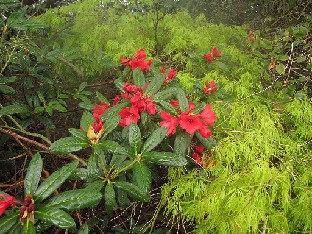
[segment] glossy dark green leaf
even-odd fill
[[[149,137],[145,142],[142,147],[142,153],[147,152],[152,150],[160,144],[166,136],[167,128],[163,127],[159,127],[161,128],[156,129]]]
[[[188,101],[186,97],[186,96],[185,92],[181,89],[177,89],[177,93],[176,96],[178,101],[180,105],[180,109],[184,112],[187,112],[189,110]]]
[[[89,147],[89,143],[86,139],[82,139],[75,137],[64,137],[66,138],[62,138],[52,143],[50,147],[51,151],[58,154],[64,154],[73,152],[78,151],[85,148]]]
[[[171,87],[169,88],[168,88],[164,90],[158,92],[154,95],[153,100],[153,101],[158,102],[170,99],[171,98],[176,94],[176,88]]]
[[[90,157],[87,164],[87,170],[88,178],[94,178],[98,176],[99,174],[98,157],[98,155],[97,154],[93,152]]]
[[[122,190],[117,188],[117,198],[119,206],[124,207],[128,207],[126,206],[130,205],[131,202],[129,198],[128,197],[126,192]]]
[[[43,163],[41,156],[39,153],[36,153],[29,164],[25,178],[24,182],[24,186],[25,194],[29,194],[34,195],[35,192],[38,186],[39,181],[40,181]]]
[[[105,187],[104,197],[105,201],[105,207],[107,211],[107,212],[111,214],[112,212],[118,208],[118,204],[117,206],[115,191],[113,185],[110,183],[108,183]]]
[[[8,115],[19,114],[24,114],[31,113],[31,109],[28,105],[22,104],[15,104],[11,105],[5,106],[4,107],[0,109],[0,116]]]
[[[139,128],[137,124],[132,122],[131,123],[129,129],[129,143],[130,145],[135,147],[138,151],[140,149],[142,142],[141,137],[141,133]]]
[[[22,234],[36,234],[36,232],[35,228],[34,223],[28,220],[27,219],[26,223],[23,224],[22,230]]]
[[[134,165],[132,171],[133,169],[133,182],[143,191],[147,193],[149,193],[151,188],[152,180],[152,175],[151,171],[144,162],[139,162]]]
[[[87,169],[85,168],[76,168],[73,172],[68,178],[68,179],[73,180],[84,180],[88,178],[88,176]]]
[[[116,128],[119,124],[120,120],[120,116],[118,114],[114,116],[111,117],[113,118],[107,119],[104,123],[104,131],[103,138],[104,138]]]
[[[92,190],[101,191],[104,185],[104,182],[101,180],[95,180],[95,181],[88,183],[85,189]]]
[[[70,211],[89,207],[93,207],[99,203],[102,198],[102,194],[98,191],[97,190],[83,189],[79,189],[75,190],[71,190],[63,192],[51,198],[46,205],[46,206],[50,207],[54,207],[64,209]]]
[[[137,68],[133,71],[133,83],[137,86],[143,88],[145,87],[145,83],[146,84],[144,75],[141,69]]]
[[[158,91],[161,87],[166,77],[164,74],[156,73],[154,77],[152,79],[144,93],[145,95],[145,96],[149,97],[158,92]]]
[[[81,129],[85,132],[87,132],[88,129],[90,125],[94,122],[94,118],[92,114],[90,112],[86,111],[84,111],[80,121],[80,125]]]
[[[177,155],[176,153],[166,152],[147,152],[143,154],[143,159],[148,162],[166,166],[183,166],[187,164],[187,161],[184,156]]]
[[[36,202],[44,200],[46,198],[52,194],[56,189],[60,187],[63,182],[69,177],[76,168],[78,164],[78,161],[74,161],[64,166],[60,169],[54,172],[44,181],[40,184],[34,195],[35,199]]]
[[[8,234],[17,234],[22,233],[22,226],[21,222],[17,222],[8,232],[5,233]]]
[[[75,137],[85,141],[88,141],[87,135],[85,134],[87,133],[79,129],[71,128],[70,127],[69,131],[73,137]]]
[[[98,146],[102,149],[109,152],[114,154],[127,155],[127,150],[116,142],[111,140],[106,140],[98,143]]]
[[[10,214],[8,214],[0,218],[0,234],[7,234],[13,227],[13,226],[17,224],[19,220],[19,213],[13,213],[13,212]]]
[[[187,151],[190,145],[192,139],[192,135],[189,134],[183,131],[176,135],[174,142],[174,151],[178,156],[185,157]]]
[[[89,234],[90,232],[90,228],[88,224],[89,223],[84,223],[79,229],[77,233],[78,234]]]
[[[217,146],[216,145],[216,140],[214,138],[210,137],[211,138],[206,138],[202,137],[202,135],[198,132],[196,132],[195,135],[200,141],[209,152],[213,147]]]
[[[6,94],[8,95],[13,94],[15,93],[15,89],[13,89],[13,88],[9,86],[4,84],[0,84],[0,93]]]
[[[104,122],[108,120],[116,117],[121,110],[123,108],[129,106],[129,101],[127,100],[122,100],[121,102],[111,107],[103,114],[101,118]]]
[[[119,181],[114,183],[114,185],[118,188],[124,191],[131,197],[139,201],[146,202],[150,201],[150,194],[143,191],[137,186],[131,183],[123,181]]]
[[[76,225],[74,220],[69,214],[62,210],[57,208],[43,206],[36,210],[35,211],[35,215],[36,219],[38,219],[44,222],[50,223],[58,227],[65,229],[75,228]]]

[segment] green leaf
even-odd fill
[[[300,63],[301,63],[306,61],[306,56],[300,56],[298,57],[297,58],[297,62]]]
[[[88,223],[84,223],[79,229],[77,233],[78,234],[89,234],[90,229]]]
[[[98,176],[99,172],[98,160],[98,156],[97,154],[93,152],[90,157],[88,161],[87,168],[88,179],[89,178],[94,178]]]
[[[150,83],[149,84],[147,88],[144,93],[145,95],[145,96],[149,97],[156,93],[161,87],[166,77],[164,74],[156,73],[154,77]]]
[[[178,155],[174,153],[168,152],[147,152],[143,154],[143,159],[147,161],[148,162],[166,166],[183,166],[187,164],[187,159],[186,161],[185,157]]]
[[[36,153],[34,157],[32,159],[28,167],[24,182],[24,186],[25,194],[30,194],[33,196],[38,186],[39,181],[40,181],[43,163],[42,159],[39,153]]]
[[[82,139],[74,137],[64,137],[66,138],[62,138],[52,143],[50,147],[51,151],[58,154],[64,154],[73,152],[78,151],[85,148],[89,147],[89,141],[88,143],[87,139]]]
[[[180,105],[180,109],[184,112],[187,112],[189,109],[188,100],[187,100],[185,92],[181,89],[177,89],[177,94],[176,94],[178,101]]]
[[[6,234],[13,234],[22,233],[22,226],[20,222],[16,223]]]
[[[181,157],[185,157],[187,150],[189,147],[192,139],[192,135],[189,134],[185,132],[180,132],[182,133],[177,134],[175,138],[174,145],[174,151],[177,155]]]
[[[281,75],[285,73],[285,67],[282,63],[278,63],[280,64],[276,65],[276,71]]]
[[[83,91],[86,87],[87,86],[87,82],[82,82],[79,86],[78,90],[79,92]]]
[[[101,118],[104,122],[108,120],[117,117],[115,116],[119,116],[118,113],[119,112],[120,112],[122,108],[127,107],[129,105],[129,101],[127,100],[122,101],[124,100],[121,101],[121,102],[111,107],[103,114]]]
[[[128,182],[123,181],[119,181],[114,183],[114,185],[118,188],[124,191],[131,197],[135,199],[143,202],[147,202],[150,201],[150,194],[143,191],[140,188],[133,184]]]
[[[99,147],[104,150],[110,152],[114,154],[126,155],[128,154],[127,150],[118,143],[114,141],[108,140],[104,140],[106,141],[101,141],[97,144],[98,146]]]
[[[37,201],[41,201],[43,200],[52,194],[56,189],[60,187],[63,182],[69,177],[76,168],[78,165],[78,161],[74,161],[64,166],[60,169],[52,173],[46,180],[42,182],[36,191],[34,195],[35,199],[33,200]]]
[[[83,168],[76,168],[73,172],[68,178],[68,179],[73,180],[86,180],[88,178],[87,169]]]
[[[108,213],[110,214],[115,210],[118,208],[118,207],[115,196],[115,191],[112,184],[110,183],[108,183],[105,188],[104,199],[105,197],[105,207]]]
[[[85,189],[92,190],[101,191],[104,185],[104,182],[101,180],[95,180],[95,181],[88,183]]]
[[[149,193],[151,188],[152,180],[152,175],[151,170],[143,163],[145,162],[138,162],[140,163],[136,163],[133,167],[133,181],[138,187],[138,188],[147,193]]]
[[[19,114],[24,114],[31,113],[31,109],[28,105],[22,104],[12,104],[14,105],[5,106],[1,109],[0,110],[0,116],[8,115]]]
[[[168,88],[155,94],[153,98],[153,101],[158,102],[162,101],[167,100],[173,97],[176,92],[176,88],[171,87],[169,88]]]
[[[50,223],[58,227],[65,229],[75,228],[76,226],[74,219],[67,213],[64,211],[57,208],[51,207],[43,206],[36,210],[35,211],[35,217],[40,220],[44,222]]]
[[[113,116],[112,118],[108,119],[104,122],[104,133],[103,138],[105,137],[115,129],[118,125],[120,121],[120,116],[118,115]]]
[[[159,104],[163,107],[164,111],[168,112],[173,115],[177,115],[177,111],[171,104],[166,101],[160,101]]]
[[[22,233],[25,234],[36,234],[36,232],[35,228],[34,223],[28,220],[27,219],[26,224],[25,222],[22,229]]]
[[[0,234],[7,234],[11,229],[19,220],[20,216],[19,213],[15,213],[11,212],[13,213],[6,215],[5,216],[0,218]]]
[[[198,132],[196,132],[195,135],[200,141],[209,152],[213,147],[217,146],[216,145],[216,140],[211,137],[210,138],[206,138],[202,137],[202,135]]]
[[[85,112],[84,111],[80,121],[80,126],[84,132],[88,132],[87,131],[90,125],[94,122],[94,118],[92,114],[90,112],[86,111]]]
[[[15,93],[15,89],[13,89],[13,88],[9,86],[4,84],[0,84],[0,93],[6,94],[8,95],[13,94]]]
[[[141,137],[141,133],[139,128],[137,124],[133,122],[132,121],[129,127],[129,144],[135,148],[137,150],[139,150],[141,146],[142,142]]]
[[[142,153],[147,152],[152,150],[161,143],[166,136],[167,128],[161,127],[157,129],[149,136],[149,137],[145,142],[143,145],[142,149]]]
[[[143,88],[145,87],[145,83],[146,84],[144,75],[141,69],[137,68],[133,71],[133,83],[137,86]]]
[[[50,207],[54,207],[71,211],[89,207],[93,207],[99,203],[102,198],[102,194],[99,191],[87,189],[79,189],[75,190],[72,190],[63,192],[51,198],[46,205],[46,206]]]
[[[88,141],[88,139],[86,134],[87,133],[80,130],[81,129],[70,128],[69,131],[72,135],[74,137],[78,138],[82,140]]]
[[[98,101],[104,102],[108,104],[109,104],[109,102],[105,96],[100,93],[101,92],[96,91],[96,97],[100,100]]]

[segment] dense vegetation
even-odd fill
[[[258,1],[204,1],[169,1],[109,1],[87,0],[49,9],[42,6],[54,6],[53,1],[26,6],[16,0],[7,0],[0,4],[1,15],[0,68],[0,169],[1,173],[0,196],[0,233],[58,233],[62,229],[77,233],[312,233],[312,156],[311,152],[312,134],[311,76],[312,62],[312,29],[311,4],[300,0],[266,2]]]

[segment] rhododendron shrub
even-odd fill
[[[153,165],[172,166],[176,167],[189,165],[207,170],[211,170],[207,163],[214,160],[210,152],[215,143],[212,137],[214,124],[217,118],[210,103],[206,103],[202,100],[192,100],[192,97],[187,97],[182,87],[177,80],[178,72],[172,67],[158,67],[146,56],[145,50],[140,49],[132,58],[121,57],[121,65],[125,70],[120,77],[114,81],[119,92],[110,104],[106,99],[94,104],[93,112],[85,111],[82,116],[80,129],[70,129],[71,136],[57,140],[51,146],[51,150],[56,153],[65,154],[88,148],[92,148],[87,165],[76,170],[72,177],[87,181],[89,185],[95,187],[104,194],[106,212],[111,213],[119,207],[129,204],[130,199],[146,202],[150,200],[150,192],[153,179],[152,174],[158,172],[152,172]],[[218,90],[214,81],[201,88],[202,96],[204,97]],[[193,144],[198,144],[202,148],[190,154]],[[211,55],[218,56],[217,51],[213,50]]]

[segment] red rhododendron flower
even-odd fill
[[[123,89],[125,91],[129,93],[132,93],[143,92],[143,89],[139,87],[135,86],[137,85],[132,85],[127,82],[125,82]]]
[[[118,94],[114,99],[112,104],[115,105],[121,100],[121,98]]]
[[[179,107],[179,102],[175,100],[170,100],[169,103],[174,107]]]
[[[201,166],[203,166],[203,164],[202,160],[201,155],[195,152],[193,152],[192,155],[192,157],[195,163]]]
[[[100,119],[99,121],[95,121],[91,126],[93,127],[94,131],[96,134],[100,132],[102,130],[103,126],[103,123]]]
[[[209,84],[207,80],[205,83],[204,93],[206,94],[211,94],[218,90],[218,86],[217,88],[216,83],[213,79]]]
[[[179,119],[175,117],[171,116],[171,114],[167,112],[164,111],[160,112],[160,117],[164,120],[160,122],[160,126],[165,127],[168,129],[166,135],[167,136],[176,132],[176,128],[179,122]]]
[[[144,49],[140,49],[140,51],[139,49],[134,57],[135,59],[139,60],[143,60],[147,57],[145,53],[145,50]]]
[[[99,104],[95,104],[93,111],[93,116],[96,121],[100,119],[101,115],[109,109],[110,105],[104,102],[100,102],[102,103],[98,105]]]
[[[0,217],[10,206],[14,205],[14,201],[16,199],[12,196],[8,196],[4,194],[0,194]]]
[[[205,147],[204,149],[204,145],[200,144],[202,145],[197,145],[193,146],[194,151],[198,153],[199,154],[203,154]]]
[[[140,118],[140,116],[138,112],[138,108],[136,107],[133,107],[129,108],[122,108],[122,110],[118,113],[121,118],[119,124],[121,126],[129,126],[131,122],[133,122],[137,123]]]
[[[180,126],[187,132],[190,134],[193,134],[202,127],[202,123],[197,115],[193,115],[183,114],[180,117],[179,122]]]
[[[206,104],[205,108],[204,109],[200,115],[200,118],[207,124],[211,126],[214,126],[214,123],[216,119],[216,113],[212,111],[211,106],[210,104]]]
[[[202,125],[202,126],[199,130],[200,134],[205,138],[207,138],[211,137],[212,133],[212,132],[206,125]]]
[[[169,83],[177,74],[177,72],[172,68],[171,68],[168,73],[166,78],[164,82],[167,83]]]
[[[214,47],[214,49],[213,47],[211,53],[204,54],[204,56],[207,60],[207,63],[210,64],[213,60],[214,59],[217,57],[221,57],[221,55],[218,49],[219,48]]]
[[[152,60],[150,60],[146,61],[146,55],[144,50],[142,49],[140,49],[136,54],[135,56],[134,54],[134,59],[127,59],[123,57],[121,57],[121,64],[125,65],[130,66],[132,67],[132,71],[133,71],[137,68],[141,69],[143,71],[148,71],[150,70],[150,66],[152,62]]]
[[[152,102],[150,98],[149,98],[145,100],[146,102],[146,110],[148,113],[153,115],[157,113],[157,109],[156,105]]]
[[[218,48],[214,47],[214,49],[213,47],[211,53],[213,57],[221,57],[221,55],[219,51],[218,52]]]
[[[208,65],[209,64],[213,61],[213,57],[212,54],[208,53],[209,54],[204,54],[204,58],[208,59],[207,60]]]
[[[165,73],[165,68],[164,67],[160,67],[160,71],[161,73]]]

